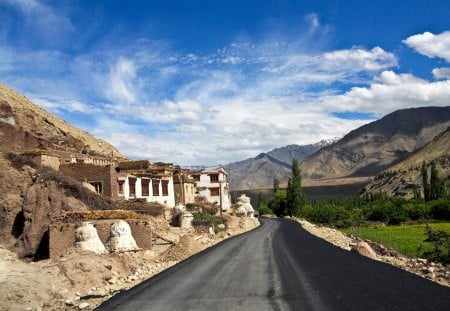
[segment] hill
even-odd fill
[[[324,148],[305,159],[300,165],[304,178],[311,179],[337,179],[373,176],[405,159],[428,143],[437,135],[445,130],[450,124],[450,107],[425,107],[399,110],[387,115],[381,119],[365,125],[349,133],[337,142]]]
[[[16,92],[4,84],[0,83],[0,138],[2,142],[0,151],[5,150],[11,151],[35,149],[53,150],[63,152],[74,153],[78,153],[84,150],[97,155],[108,156],[112,154],[117,157],[125,158],[117,149],[105,141],[94,137],[90,134],[75,127],[69,124],[36,105],[24,96]]]
[[[271,188],[273,185],[273,179],[275,178],[285,182],[291,173],[292,160],[297,159],[300,161],[327,145],[336,140],[323,140],[317,144],[301,145],[290,145],[278,148],[266,153],[262,153],[255,157],[241,161],[228,164],[224,166],[229,175],[230,187],[234,190],[257,189]]]
[[[0,83],[0,211],[0,238],[3,245],[18,252],[22,256],[31,256],[37,253],[37,246],[43,238],[43,233],[49,221],[48,216],[62,208],[66,210],[84,210],[90,208],[82,202],[67,194],[59,182],[52,180],[44,180],[42,172],[19,155],[15,159],[15,164],[11,160],[15,153],[19,153],[25,150],[37,154],[41,152],[66,157],[72,154],[88,153],[94,156],[114,156],[120,158],[125,158],[118,150],[108,143],[89,134],[69,124],[34,104],[28,99],[5,85]]]
[[[414,197],[414,191],[420,190],[422,185],[421,172],[421,167],[424,160],[427,164],[434,160],[441,178],[448,180],[450,173],[450,126],[445,131],[436,136],[429,144],[420,149],[404,160],[389,168],[377,175],[371,183],[364,188],[364,191],[375,193],[381,192],[391,196],[398,196],[408,198]]]

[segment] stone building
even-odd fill
[[[145,160],[141,161],[132,161],[120,162],[117,167],[117,184],[118,188],[117,191],[118,197],[126,200],[133,199],[144,199],[148,202],[157,202],[171,207],[175,207],[175,200],[173,174],[174,168],[172,164],[164,163],[151,163],[148,161]]]
[[[173,177],[173,165],[164,163],[151,163],[145,159],[141,161],[126,161],[115,164],[103,164],[108,162],[100,163],[95,161],[86,163],[80,161],[60,165],[60,170],[63,174],[71,177],[81,182],[86,182],[93,186],[96,192],[111,198],[128,200],[133,199],[144,199],[148,202],[157,202],[171,207],[175,206],[175,199]]]
[[[192,172],[191,175],[195,181],[196,192],[196,196],[201,196],[206,198],[209,202],[217,204],[221,206],[223,211],[227,210],[231,205],[231,199],[228,180],[228,175],[224,168],[219,168],[215,169],[203,170],[195,172]]]
[[[195,191],[196,193],[195,184],[195,180],[186,172],[179,172],[174,175],[174,184],[175,200],[176,204],[180,203],[184,205],[191,204],[195,203]]]

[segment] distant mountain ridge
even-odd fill
[[[399,110],[385,116],[379,120],[372,122],[350,132],[337,142],[322,149],[306,158],[300,165],[303,177],[312,179],[357,177],[368,176],[374,176],[383,170],[403,160],[428,143],[437,135],[445,130],[450,124],[450,107],[424,107]]]
[[[415,152],[411,156],[378,174],[371,183],[364,188],[364,191],[375,193],[384,193],[390,196],[397,196],[407,198],[414,198],[414,191],[423,193],[421,171],[422,163],[426,162],[428,165],[431,161],[435,161],[440,177],[447,181],[450,176],[450,126],[445,131],[436,136],[431,142]]]
[[[282,181],[287,179],[291,172],[292,159],[296,159],[300,161],[317,151],[323,147],[337,141],[337,137],[333,139],[323,140],[315,144],[303,145],[296,145],[294,144],[274,149],[266,153],[262,153],[255,157],[241,161],[228,164],[223,167],[228,171],[231,190],[253,189],[268,188],[272,187],[274,177]]]

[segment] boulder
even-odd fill
[[[104,246],[99,237],[96,229],[92,223],[88,222],[83,222],[81,226],[76,229],[75,236],[76,238],[75,247],[80,248],[85,251],[93,252],[99,254],[106,254],[107,252]]]
[[[109,239],[106,245],[110,252],[121,252],[138,250],[139,249],[134,238],[133,238],[130,226],[126,221],[122,220],[117,220],[111,227],[111,234]]]
[[[377,257],[375,251],[370,247],[368,243],[360,241],[358,241],[355,245],[354,243],[352,250],[363,256],[364,256],[368,257],[372,259],[376,259]]]

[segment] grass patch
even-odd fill
[[[424,241],[427,238],[426,233],[426,224],[415,224],[413,225],[383,226],[356,227],[353,229],[349,228],[341,230],[348,235],[352,233],[356,236],[363,239],[367,239],[384,245],[410,257],[423,257],[425,251],[432,251],[432,244]],[[433,230],[442,230],[450,234],[450,222],[441,222],[439,223],[431,223],[430,226]]]

